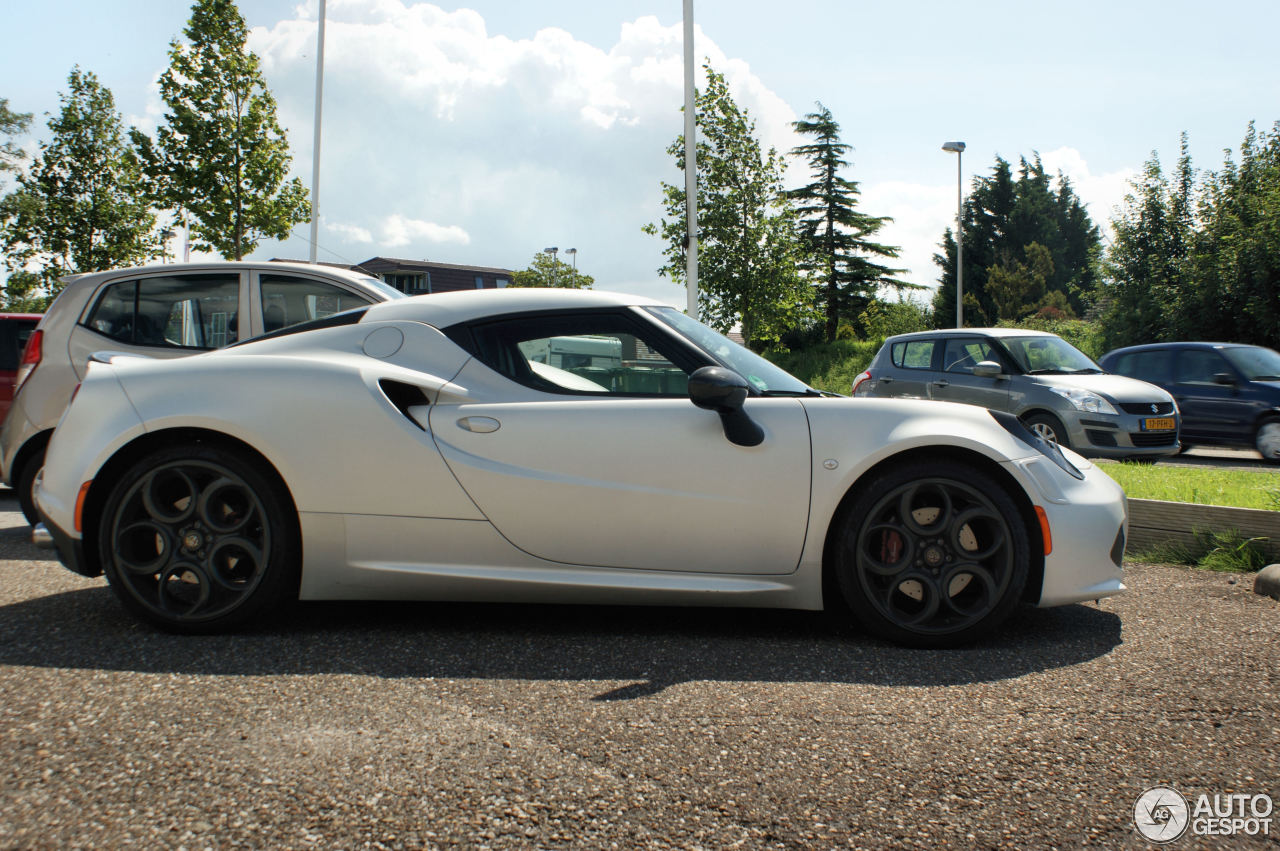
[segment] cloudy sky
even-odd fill
[[[1273,54],[1280,9],[1272,0],[1246,0],[1211,10],[1204,2],[1083,0],[1067,3],[814,0],[695,0],[697,54],[727,75],[735,99],[749,109],[765,142],[785,152],[798,142],[789,125],[820,101],[831,109],[853,149],[848,177],[861,183],[863,212],[894,217],[883,240],[901,247],[908,280],[933,285],[939,273],[931,258],[955,212],[956,159],[939,148],[945,140],[964,140],[964,181],[989,173],[997,155],[1013,160],[1039,152],[1051,170],[1063,170],[1103,226],[1152,151],[1171,165],[1185,129],[1198,168],[1220,167],[1224,148],[1237,148],[1251,119],[1265,129],[1280,116],[1280,65]],[[662,245],[640,229],[660,216],[660,182],[682,179],[664,149],[682,130],[681,0],[470,0],[328,0],[319,259],[354,262],[378,255],[523,269],[544,246],[577,247],[579,266],[604,287],[649,295],[683,306],[683,291],[657,276]],[[163,113],[154,81],[167,64],[168,41],[181,33],[191,7],[183,0],[49,0],[6,9],[0,43],[0,93],[15,110],[37,113],[29,148],[46,135],[45,113],[54,112],[73,64],[94,72],[113,92],[126,121],[150,131]],[[294,152],[293,171],[310,185],[317,0],[240,0]],[[284,243],[263,244],[255,257],[307,257],[306,224]]]

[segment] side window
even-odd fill
[[[595,395],[688,396],[688,374],[699,365],[662,334],[625,315],[614,313],[527,317],[484,324],[471,328],[479,358],[493,369],[518,382],[547,392]]]
[[[290,275],[263,274],[259,276],[260,285],[264,332],[270,332],[302,322],[326,317],[347,310],[367,306],[370,300],[328,283]]]
[[[1168,375],[1168,360],[1171,354],[1169,351],[1152,350],[1127,354],[1117,359],[1115,370],[1119,374],[1154,383],[1163,383],[1167,381]]]
[[[911,369],[931,369],[936,340],[914,340],[894,344],[891,353],[892,362],[896,367]]]
[[[1232,373],[1231,369],[1224,358],[1215,351],[1186,349],[1178,353],[1175,371],[1175,380],[1180,383],[1201,384],[1214,384],[1214,374],[1219,373]]]
[[[235,273],[152,277],[112,284],[104,290],[86,322],[88,327],[114,340],[132,345],[200,349],[220,348],[237,341],[239,275]]]
[[[946,372],[971,374],[975,365],[980,362],[989,360],[999,363],[1000,359],[990,344],[985,340],[974,338],[947,339],[944,351],[943,360],[943,367]]]

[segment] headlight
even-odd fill
[[[1099,395],[1082,389],[1073,388],[1048,387],[1051,391],[1067,399],[1079,411],[1097,414],[1117,415],[1117,412],[1112,405]]]

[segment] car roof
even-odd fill
[[[472,290],[417,296],[373,305],[366,312],[363,321],[409,320],[422,322],[443,329],[461,322],[516,313],[550,310],[615,308],[625,306],[670,306],[663,302],[635,295],[605,291],[557,288],[505,288],[499,289]]]
[[[327,265],[285,261],[232,261],[213,260],[201,262],[153,264],[69,275],[62,279],[65,286],[85,286],[85,281],[95,285],[105,279],[135,275],[175,274],[179,272],[188,273],[253,270],[272,272],[276,271],[302,273],[315,277],[331,277],[357,282],[367,281],[371,278],[370,274]]]
[[[999,338],[1057,336],[1051,332],[1026,329],[990,327],[980,328],[963,328],[939,329],[924,331],[912,332],[891,337],[887,340],[897,341],[911,339],[924,339],[943,336],[949,337],[960,336],[986,336]]]
[[[1148,351],[1156,351],[1172,349],[1207,349],[1248,347],[1253,348],[1265,348],[1253,344],[1198,341],[1175,341],[1169,342],[1151,343],[1119,348],[1107,352],[1103,357],[1110,357],[1118,354]]]

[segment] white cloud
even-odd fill
[[[655,274],[662,262],[660,241],[639,231],[662,214],[659,181],[678,182],[681,174],[664,150],[682,130],[682,33],[679,21],[665,27],[653,16],[622,24],[616,43],[601,49],[559,28],[546,28],[523,40],[489,34],[482,16],[467,9],[451,12],[413,0],[328,0],[321,213],[342,224],[327,229],[324,251],[346,257],[394,249],[402,256],[521,269],[546,245],[577,246],[579,265],[603,287],[650,288],[650,294],[666,299],[672,287]],[[251,32],[250,47],[260,55],[294,150],[294,172],[310,183],[316,4],[310,1],[291,19]],[[725,74],[736,100],[753,114],[764,142],[784,152],[797,143],[790,129],[793,111],[739,60],[731,59],[699,31],[696,52]]]
[[[422,242],[435,244],[450,243],[465,245],[470,242],[470,237],[465,230],[457,226],[444,226],[431,222],[409,219],[396,213],[383,220],[381,227],[381,242],[388,247],[401,247]],[[366,234],[362,229],[356,229]]]
[[[367,228],[345,224],[324,222],[323,229],[327,232],[335,234],[349,242],[360,244],[368,244],[373,242],[372,234]]]

